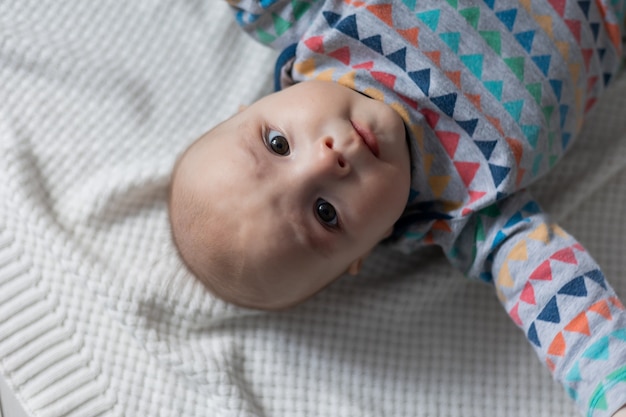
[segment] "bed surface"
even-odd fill
[[[199,0],[107,1],[100,2],[31,0],[0,2],[0,373],[30,416],[327,416],[552,417],[577,415],[573,404],[536,358],[533,351],[500,306],[491,287],[466,280],[438,253],[429,251],[410,258],[382,249],[373,253],[360,276],[344,278],[308,302],[284,313],[262,313],[231,307],[211,297],[183,268],[172,247],[166,212],[167,183],[176,156],[198,135],[271,89],[274,54],[239,32],[224,2]],[[532,189],[542,205],[592,252],[618,293],[626,298],[626,77],[623,73],[608,96],[597,106],[569,156]]]

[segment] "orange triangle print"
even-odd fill
[[[466,94],[466,96],[474,105],[478,110],[481,110],[481,95],[477,94]]]
[[[582,334],[590,337],[590,329],[587,317],[585,312],[582,312],[571,321],[564,329],[568,331]]]
[[[566,345],[565,338],[560,331],[553,340],[548,349],[548,354],[561,357],[565,355]]]
[[[605,319],[610,320],[612,319],[612,315],[609,308],[608,303],[604,300],[603,300],[596,303],[589,308],[589,311],[592,311],[600,315],[605,318]]]
[[[461,88],[461,72],[459,71],[446,71],[445,73],[448,78],[459,88]]]
[[[398,33],[402,36],[410,43],[416,47],[419,47],[418,44],[419,27],[415,27],[413,28],[402,30],[398,30]]]
[[[431,61],[437,65],[439,68],[441,65],[440,63],[441,51],[437,50],[433,51],[424,52],[424,53],[427,57],[431,59]]]
[[[383,4],[379,5],[370,5],[365,8],[381,20],[388,25],[393,27],[392,10],[392,4]]]
[[[449,226],[447,222],[443,220],[437,220],[432,226],[432,230],[438,230],[447,232],[451,232],[452,231]]]

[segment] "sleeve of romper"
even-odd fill
[[[597,417],[611,416],[626,403],[626,313],[622,304],[594,260],[581,244],[557,225],[552,223],[527,191],[521,191],[472,215],[448,252],[448,257],[472,277],[478,277],[495,285],[499,299],[514,322],[522,329],[541,360],[577,403],[583,415]]]
[[[323,0],[226,0],[234,11],[237,23],[249,34],[259,42],[280,51],[297,42],[307,27],[315,10],[322,4]]]

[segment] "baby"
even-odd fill
[[[260,309],[283,309],[304,301],[346,272],[356,274],[369,251],[382,240],[408,253],[430,244],[440,246],[451,263],[470,277],[493,284],[506,311],[523,331],[541,359],[587,416],[626,416],[626,376],[626,311],[593,259],[577,241],[552,222],[524,188],[556,164],[580,130],[584,114],[591,109],[620,65],[623,1],[509,0],[461,1],[243,0],[232,2],[238,22],[257,39],[279,50],[275,79],[278,92],[263,98],[203,135],[184,152],[173,171],[170,199],[170,219],[175,243],[187,267],[215,295],[237,305]]]

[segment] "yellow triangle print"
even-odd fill
[[[328,81],[332,81],[333,79],[333,75],[335,70],[331,68],[332,69],[330,69],[323,71],[315,76],[315,77],[317,80]]]
[[[569,43],[564,41],[555,41],[556,45],[565,61],[569,61]]]
[[[432,154],[425,154],[423,160],[423,168],[425,175],[429,175],[432,165],[434,159],[434,155]]]
[[[338,83],[354,90],[355,88],[355,71],[350,72],[343,75],[338,79]]]
[[[524,8],[527,12],[531,12],[531,0],[520,0],[520,3]]]
[[[380,90],[373,88],[368,88],[363,91],[365,95],[369,96],[374,99],[381,101],[384,101],[384,95]]]
[[[294,64],[294,68],[296,72],[300,73],[300,74],[309,76],[312,74],[316,67],[315,61],[312,57],[301,62],[298,62]]]
[[[405,121],[410,120],[409,115],[405,107],[400,104],[399,102],[395,102],[390,104],[390,108],[391,107],[400,115],[404,122]]]
[[[451,176],[431,176],[428,180],[431,189],[435,197],[438,198],[442,195],[450,180]]]
[[[514,282],[509,270],[508,264],[509,263],[505,262],[500,269],[499,273],[498,274],[497,283],[499,287],[510,288],[514,287]]]
[[[547,15],[535,15],[534,17],[537,22],[548,35],[552,40],[554,36],[553,33],[553,25],[551,16]]]
[[[517,243],[509,253],[506,260],[524,261],[528,260],[526,240],[522,240]]]
[[[562,238],[568,238],[569,236],[561,227],[555,224],[554,224],[551,226],[554,233],[558,236]]]
[[[528,238],[546,243],[546,244],[549,243],[550,238],[550,234],[547,225],[543,223],[539,226],[528,235]]]

